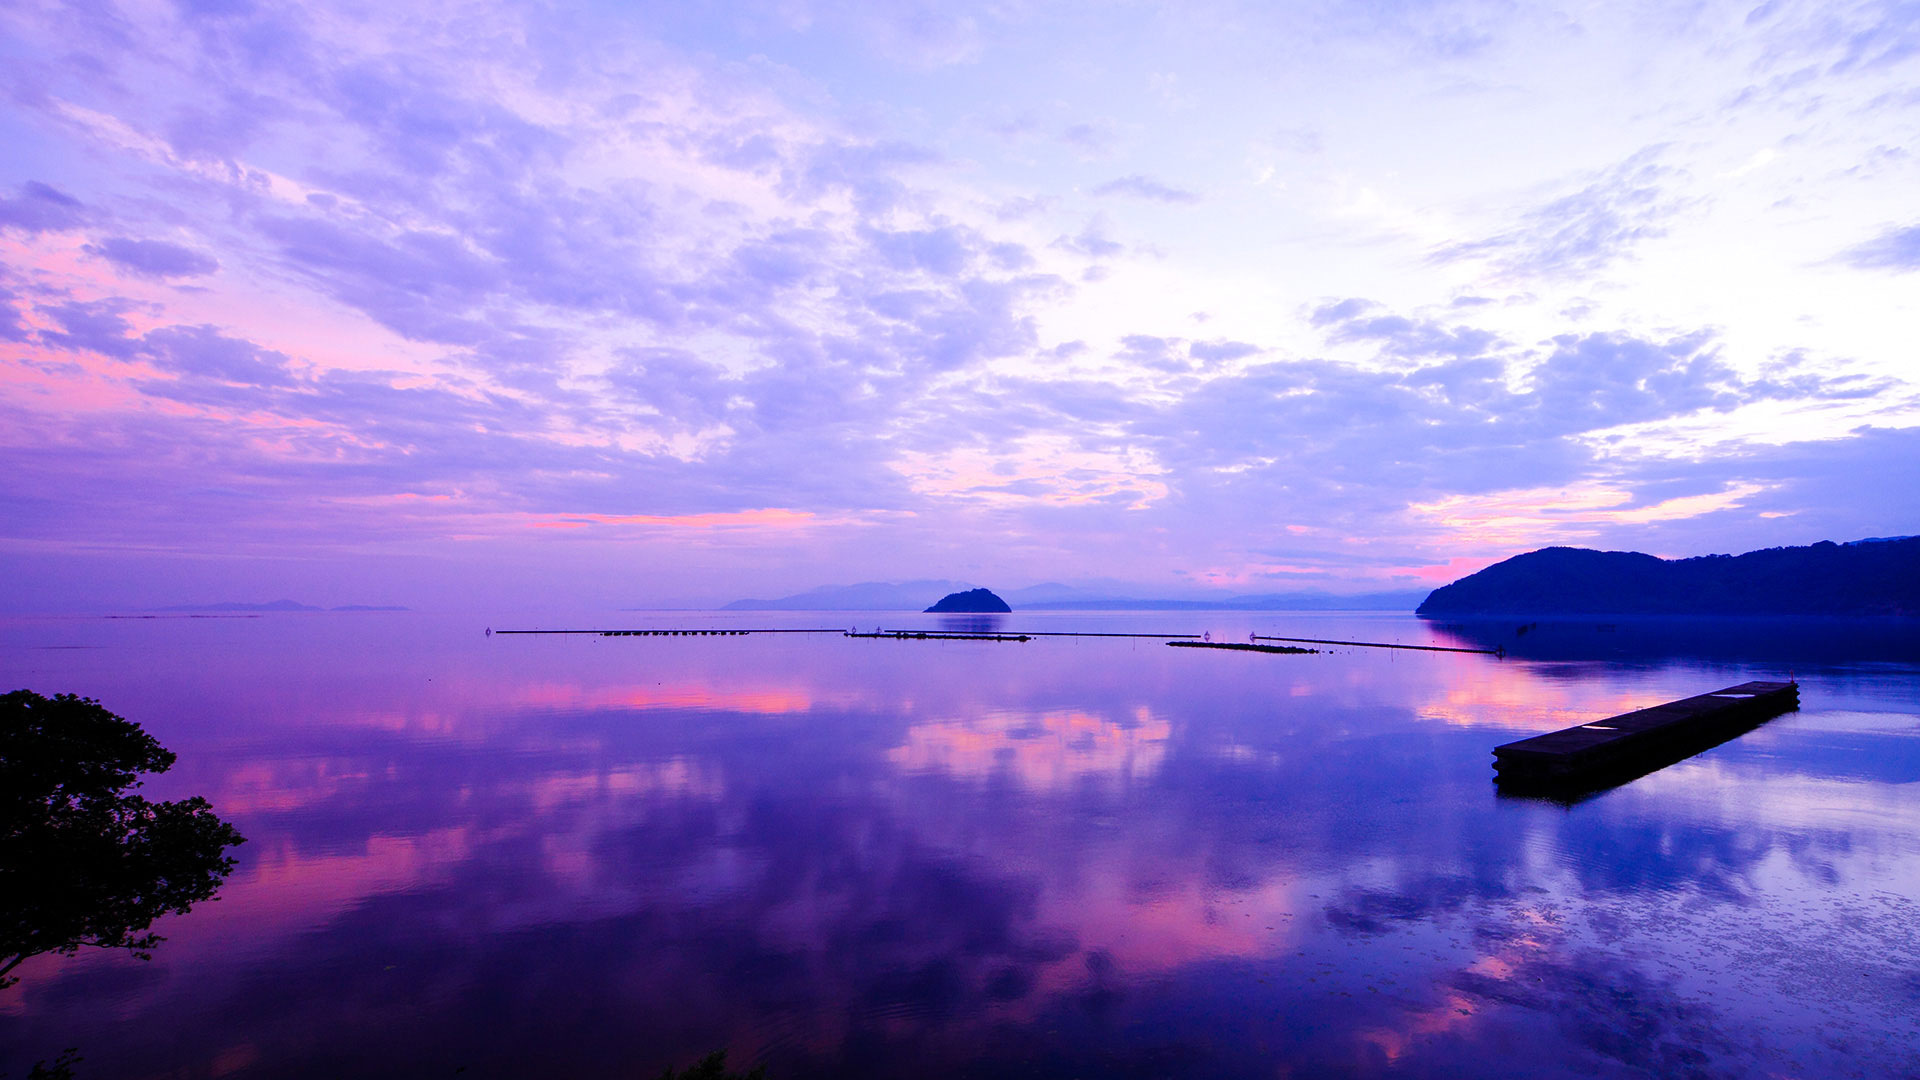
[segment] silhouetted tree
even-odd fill
[[[148,929],[157,918],[211,898],[235,862],[224,852],[245,839],[200,797],[155,803],[135,794],[138,774],[166,772],[176,758],[137,725],[101,707],[97,701],[67,694],[47,698],[26,689],[0,695],[0,989],[18,981],[9,974],[30,956],[48,952],[71,954],[83,946],[124,949],[145,960],[162,938]]]
[[[659,1080],[765,1080],[765,1066],[759,1066],[746,1073],[728,1072],[725,1067],[726,1050],[716,1050],[695,1064],[677,1073],[670,1067],[663,1072]]]
[[[68,1047],[50,1065],[43,1059],[35,1062],[24,1080],[74,1080],[76,1074],[73,1067],[84,1059],[78,1053],[77,1048]],[[11,1074],[0,1073],[0,1080],[4,1080]]]

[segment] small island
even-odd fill
[[[1010,613],[1012,609],[1004,600],[986,588],[975,589],[948,594],[932,606],[923,610],[927,613]]]

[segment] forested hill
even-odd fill
[[[1642,553],[1551,547],[1515,556],[1432,592],[1416,611],[1422,616],[1525,615],[1920,615],[1920,536],[1758,550],[1737,556],[1715,555],[1669,561]]]

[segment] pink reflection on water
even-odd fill
[[[908,772],[935,771],[975,781],[1005,775],[1032,792],[1059,790],[1084,778],[1145,779],[1162,763],[1173,726],[1142,704],[1128,717],[1119,720],[1081,710],[1054,710],[1037,713],[993,708],[969,718],[918,722],[908,730],[905,742],[887,752],[887,761]]]
[[[1656,705],[1675,695],[1661,686],[1612,681],[1599,685],[1583,681],[1542,679],[1534,666],[1518,661],[1504,662],[1468,662],[1454,665],[1447,680],[1430,685],[1417,706],[1421,714],[1455,726],[1530,733],[1559,729]],[[1695,689],[1677,696],[1701,692]]]
[[[547,683],[516,688],[512,698],[516,704],[535,707],[595,710],[616,709],[696,709],[769,715],[807,712],[821,703],[810,686],[796,682],[776,683],[763,674],[742,676],[740,685],[715,679],[704,681],[683,680],[674,684],[603,686]],[[833,704],[847,705],[858,701],[862,695],[844,692],[833,696]]]
[[[367,954],[368,923],[441,947],[410,993],[436,1007],[503,949],[542,995],[583,980],[627,1014],[719,1017],[685,1038],[753,1053],[831,1055],[880,1031],[972,1051],[1023,1025],[1056,1025],[1091,993],[1113,991],[1114,1010],[1153,1009],[1167,986],[1285,987],[1235,1023],[1350,990],[1362,1003],[1314,1022],[1335,1058],[1422,1067],[1518,1028],[1555,1047],[1553,999],[1531,988],[1613,933],[1651,955],[1672,947],[1685,925],[1804,924],[1831,932],[1829,891],[1905,888],[1898,857],[1914,849],[1903,787],[1797,776],[1765,761],[1697,760],[1571,811],[1495,801],[1484,753],[1504,733],[1558,726],[1671,698],[1702,671],[1621,671],[1577,678],[1538,664],[1474,657],[1345,651],[1316,657],[1248,657],[1091,642],[1028,648],[741,639],[488,641],[464,630],[403,660],[391,641],[289,637],[286,649],[202,648],[203,665],[103,663],[123,710],[162,716],[183,764],[168,793],[206,793],[253,838],[222,900],[168,923],[156,980],[118,991],[115,1016],[138,1028],[160,1003],[278,971],[296,988],[308,963],[350,970],[342,985],[377,1002],[390,956]],[[33,962],[25,994],[0,1007],[28,1019],[76,972],[129,964],[100,957]],[[211,1034],[189,1057],[203,1070],[230,1053],[278,1068],[285,1050]],[[1759,731],[1753,747],[1789,758],[1792,729]],[[1364,983],[1386,972],[1408,981],[1370,1001]],[[1541,914],[1556,906],[1589,924],[1577,936]],[[1728,905],[1721,878],[1772,902]],[[297,998],[319,1025],[336,1021],[329,1002]],[[1896,738],[1906,728],[1875,718],[1871,730]],[[77,653],[51,658],[79,666],[107,658]],[[1702,976],[1717,993],[1741,973]],[[1628,954],[1621,970],[1649,969],[1647,955]],[[1312,983],[1321,963],[1345,981]],[[1210,1009],[1242,1008],[1224,992]]]

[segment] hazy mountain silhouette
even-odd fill
[[[1009,595],[1023,610],[1098,611],[1408,611],[1421,601],[1423,594],[1417,591],[1397,591],[1346,595],[1314,592],[1256,594],[1242,594],[1216,599],[1157,598],[1129,596],[1095,596],[1035,601],[1025,601],[1017,590]]]
[[[1416,611],[1423,616],[1620,614],[1630,615],[1920,615],[1920,536],[1758,550],[1737,556],[1715,555],[1668,561],[1643,553],[1552,547],[1521,554],[1433,591]]]
[[[261,603],[229,601],[198,605],[178,605],[163,607],[154,610],[165,612],[195,613],[294,612],[317,612],[329,610],[339,612],[394,612],[411,610],[403,606],[352,604],[326,608],[297,602],[290,599],[282,599],[274,601]]]
[[[321,607],[299,603],[287,598],[275,601],[262,603],[253,603],[229,601],[198,605],[175,605],[156,609],[166,612],[312,612],[325,610]]]
[[[722,610],[889,611],[918,611],[927,603],[927,597],[968,589],[969,583],[941,580],[918,580],[905,582],[870,582],[840,586],[823,586],[801,593],[775,599],[742,599],[724,605]]]
[[[1247,594],[1222,597],[1158,597],[1129,595],[1125,583],[1105,582],[1075,586],[1049,582],[1004,592],[1006,602],[1022,610],[1105,611],[1130,610],[1200,611],[1212,610],[1411,610],[1426,594],[1416,591],[1398,591],[1348,595],[1314,592]],[[777,599],[742,599],[726,604],[721,610],[920,611],[929,597],[973,589],[972,583],[932,580],[897,582],[873,582],[841,586],[825,586]]]

